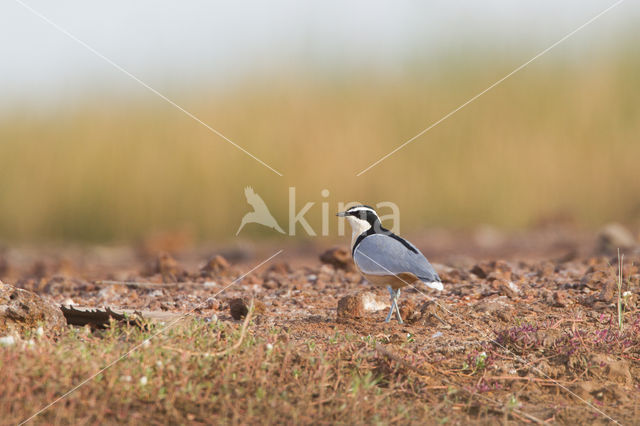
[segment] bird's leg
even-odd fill
[[[398,302],[398,298],[400,294],[400,289],[397,289],[395,293],[395,308],[397,317],[399,324],[402,324],[403,322],[399,309]]]
[[[391,302],[391,306],[388,314],[385,320],[385,322],[389,322],[392,315],[394,311],[395,301],[395,294],[391,286],[387,286],[388,291],[389,291]]]

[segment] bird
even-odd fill
[[[257,223],[274,229],[283,234],[286,233],[279,225],[270,212],[262,198],[254,191],[252,187],[246,187],[244,191],[247,203],[253,207],[254,211],[245,214],[242,219],[239,227],[236,233],[236,237],[247,223]]]
[[[358,205],[336,214],[340,217],[344,217],[349,221],[352,231],[351,251],[354,262],[357,268],[367,281],[377,286],[386,286],[389,292],[391,300],[391,306],[385,322],[389,322],[395,310],[399,324],[403,323],[398,305],[398,300],[401,288],[419,281],[431,288],[442,291],[443,287],[440,277],[420,250],[407,240],[382,227],[378,214],[372,207],[365,205]]]

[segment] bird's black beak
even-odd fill
[[[339,212],[335,215],[339,217],[343,217],[347,216],[347,213],[346,212]]]

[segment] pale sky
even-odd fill
[[[314,72],[351,67],[390,69],[417,58],[423,60],[451,49],[490,50],[497,53],[518,52],[526,60],[612,4],[615,0],[516,1],[512,0],[462,1],[321,1],[217,2],[213,1],[113,0],[106,2],[79,0],[21,0],[155,88],[163,91],[205,80],[207,84],[224,86],[239,77],[294,68]],[[120,72],[13,0],[1,0],[0,5],[0,105],[6,107],[17,101],[22,104],[61,102],[70,96],[80,96],[85,90],[124,91],[131,89],[131,81]],[[565,42],[564,48],[587,54],[594,44],[606,48],[638,36],[640,25],[640,1],[627,0]]]

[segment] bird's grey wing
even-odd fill
[[[359,243],[354,252],[354,261],[359,268],[364,274],[377,275],[384,275],[406,273],[411,273],[415,275],[424,282],[440,281],[440,278],[429,262],[419,250],[409,243],[415,252],[406,247],[402,242],[390,236],[383,234],[374,234],[366,237]]]

